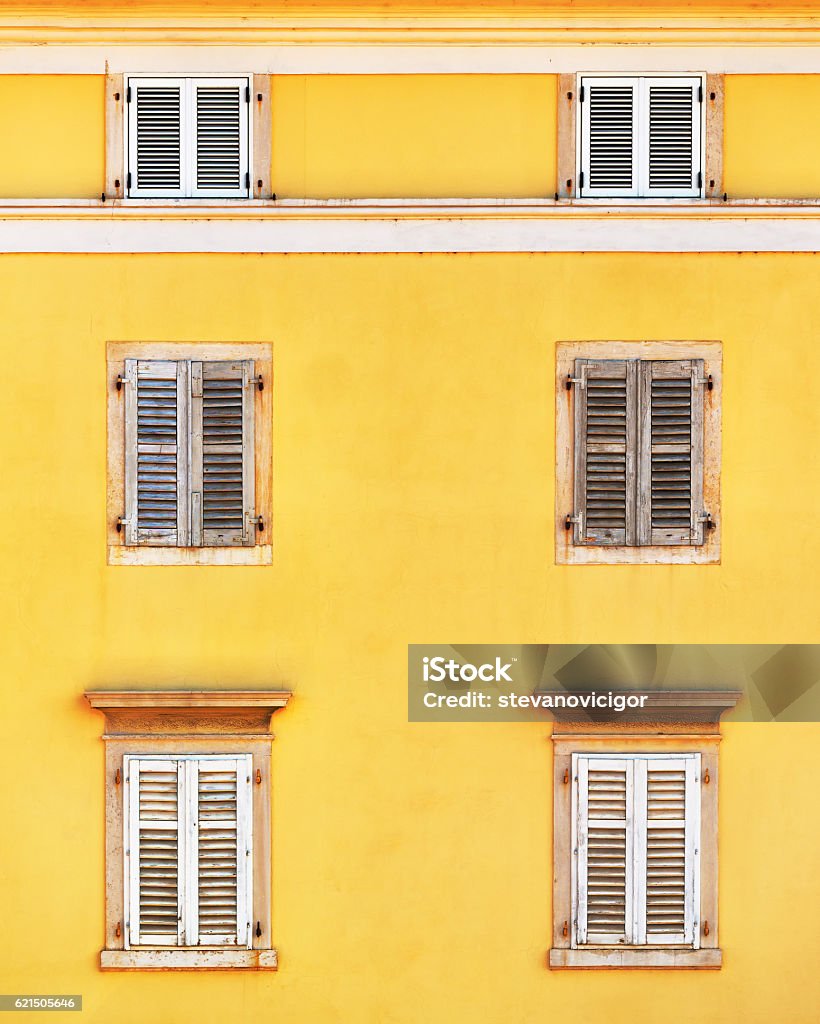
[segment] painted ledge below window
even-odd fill
[[[719,969],[722,964],[722,951],[716,948],[696,949],[561,949],[552,948],[549,954],[549,965],[551,969],[573,968],[577,969],[612,968],[699,969]]]
[[[100,967],[106,970],[137,969],[147,970],[188,969],[239,969],[276,970],[278,966],[277,950],[273,949],[210,949],[138,950],[106,950],[100,953]]]

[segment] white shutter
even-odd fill
[[[138,198],[181,197],[186,195],[185,141],[187,130],[187,104],[185,80],[180,78],[132,78],[127,81],[130,98],[128,105],[127,140],[129,182],[127,195]]]
[[[580,197],[642,198],[696,198],[703,194],[702,170],[703,132],[702,76],[591,76],[582,76],[580,83],[581,103],[580,131],[579,192]]]
[[[583,100],[581,104],[581,180],[580,195],[584,197],[634,197],[639,195],[637,156],[639,80],[625,77],[590,77],[582,79]]]
[[[183,546],[189,544],[188,459],[188,363],[162,360],[125,360],[125,543],[164,546]]]
[[[697,947],[699,934],[700,755],[574,755],[573,760],[573,834],[572,838],[573,946],[590,945],[619,946],[672,945]]]
[[[701,157],[702,109],[700,98],[704,81],[698,76],[675,78],[663,77],[641,79],[641,195],[649,197],[698,197],[702,191]]]
[[[253,864],[252,843],[252,755],[125,757],[125,900],[127,909],[126,946],[230,946],[252,947],[251,921]]]
[[[191,155],[191,174],[189,194],[193,197],[245,198],[249,196],[249,129],[250,111],[248,78],[226,79],[192,79],[189,85],[193,127],[190,143]]]
[[[125,884],[127,915],[126,946],[176,946],[183,942],[182,920],[183,892],[181,869],[183,852],[184,778],[178,760],[126,757],[124,761],[125,837]]]

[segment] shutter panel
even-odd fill
[[[638,79],[593,77],[581,79],[584,98],[581,108],[581,168],[583,184],[579,194],[584,197],[606,196],[615,197],[637,196],[639,192],[637,157],[638,119]]]
[[[216,79],[192,79],[190,86],[195,125],[191,142],[192,154],[192,177],[190,194],[195,197],[228,197],[243,198],[249,196],[249,104],[247,98],[249,79]]]
[[[181,875],[182,851],[181,823],[184,805],[184,778],[179,761],[126,758],[126,810],[127,818],[126,879],[129,919],[125,937],[130,945],[175,946],[183,942],[182,922],[183,890]]]
[[[703,509],[703,391],[701,383],[704,372],[703,359],[676,361],[643,361],[641,365],[638,485],[638,531],[640,544],[665,545],[703,544],[703,525],[698,518]]]
[[[183,197],[186,193],[185,142],[186,128],[186,106],[185,81],[181,79],[130,78],[128,84],[131,94],[128,121],[128,166],[130,177],[128,195],[132,197]]]
[[[186,545],[188,541],[188,365],[185,361],[125,360],[125,484],[126,524],[125,543],[164,546]]]
[[[642,81],[642,104],[646,126],[645,165],[642,169],[641,195],[663,197],[695,197],[701,194],[701,183],[698,177],[701,170],[701,105],[699,101],[699,91],[702,87],[701,78],[655,78]]]
[[[191,369],[192,391],[192,465],[191,488],[192,514],[192,544],[208,546],[252,546],[255,542],[255,531],[251,520],[255,505],[254,430],[254,389],[251,383],[254,372],[254,361],[192,363]]]
[[[697,850],[699,843],[699,755],[684,758],[655,758],[644,761],[646,801],[645,823],[645,869],[642,875],[645,893],[639,894],[640,921],[638,941],[647,944],[695,944],[699,933],[698,910],[696,895],[698,889]]]
[[[576,807],[577,891],[576,931],[578,944],[618,944],[632,941],[633,929],[632,909],[633,903],[632,847],[633,839],[633,762],[628,759],[591,758],[575,755]]]
[[[251,757],[247,756],[227,759],[200,759],[190,764],[191,784],[197,807],[191,845],[192,885],[197,893],[191,907],[190,935],[192,945],[250,945],[251,933],[249,922],[251,866]]]
[[[581,381],[574,388],[575,412],[574,457],[575,513],[581,518],[575,527],[575,543],[595,545],[631,545],[636,543],[636,503],[635,488],[637,441],[637,362],[627,360],[590,360],[576,359],[574,376]]]

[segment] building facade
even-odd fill
[[[539,724],[407,723],[407,644],[454,639],[532,643],[807,644],[816,640],[820,277],[820,21],[812,4],[490,4],[276,5],[261,3],[55,3],[0,4],[0,284],[2,339],[4,695],[1,987],[5,993],[82,993],[86,1020],[180,1024],[250,1018],[305,1022],[530,1021],[544,1014],[587,1022],[814,1021],[818,999],[818,828],[813,807],[820,727],[812,721],[692,723],[685,713],[663,739],[583,746],[569,729]],[[691,789],[716,770],[719,743],[720,798],[704,797],[700,903],[665,933],[666,961],[568,962],[587,934],[552,895],[559,864],[560,778],[604,750],[632,782],[664,750]],[[650,928],[636,909],[634,930],[597,943],[638,948]],[[720,904],[719,943],[702,910]]]

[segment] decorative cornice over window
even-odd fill
[[[105,738],[129,736],[175,736],[183,731],[191,735],[218,735],[223,738],[252,737],[269,734],[271,719],[274,712],[286,706],[291,696],[290,691],[256,690],[171,690],[159,691],[129,690],[107,691],[86,691],[85,696],[91,707],[102,712],[106,720]]]

